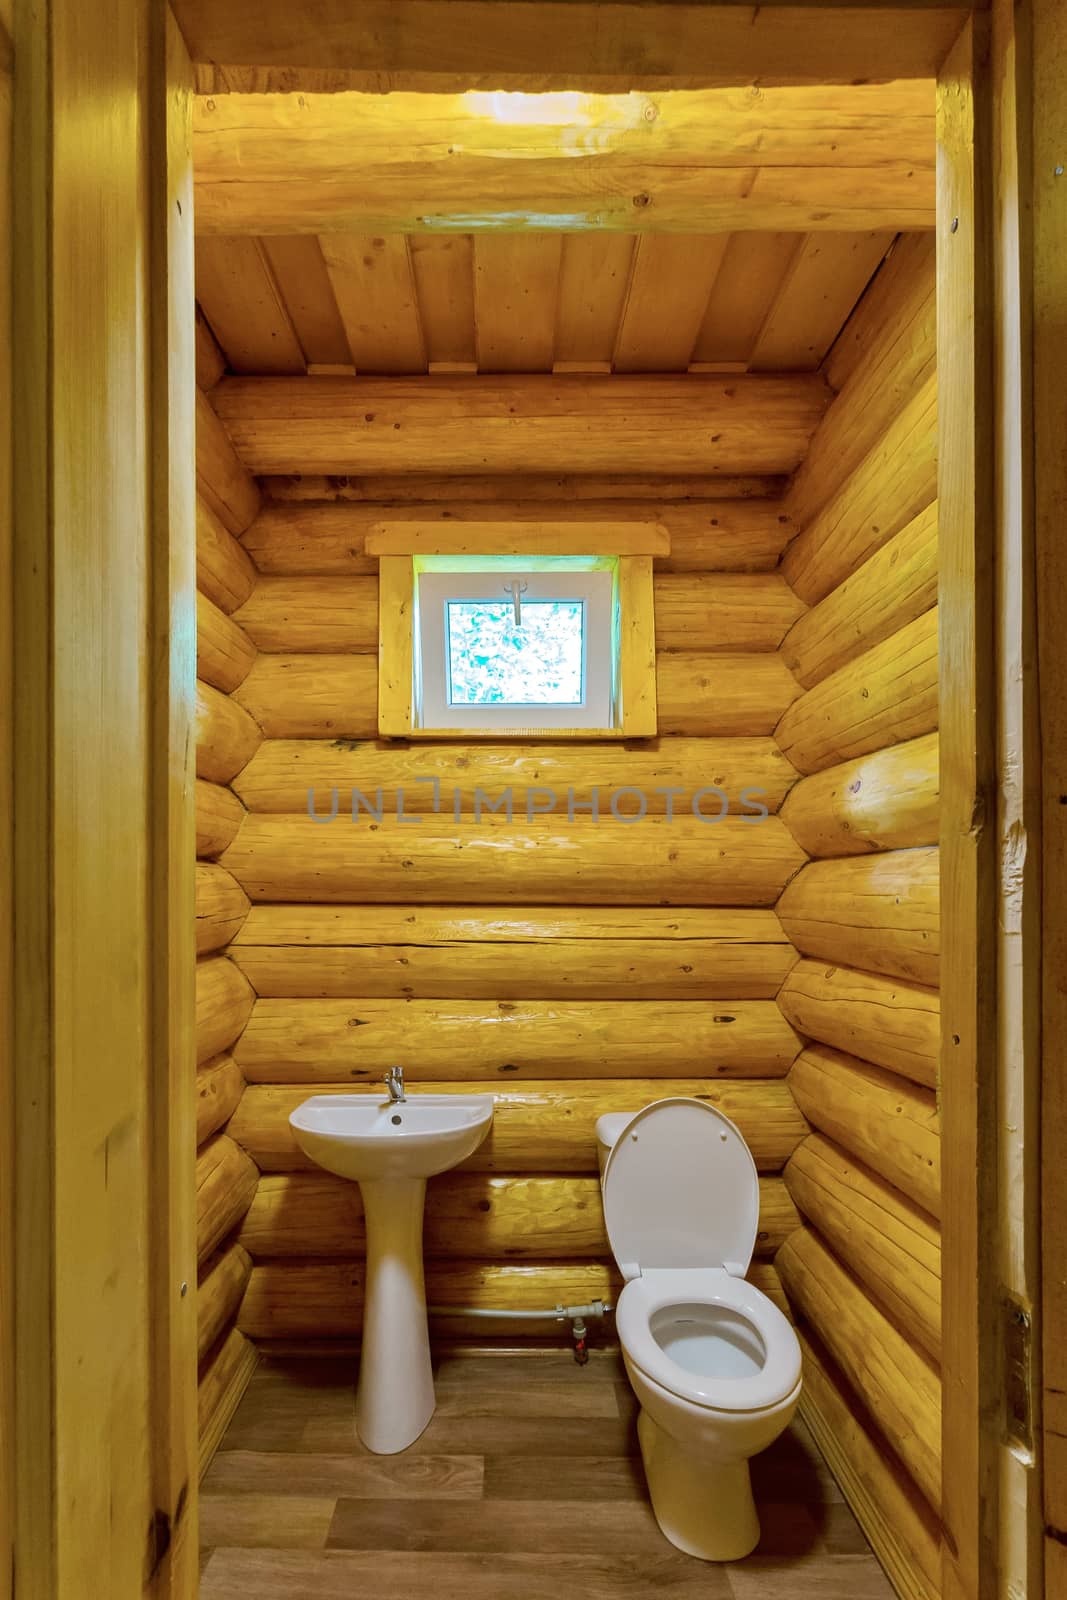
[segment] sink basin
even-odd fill
[[[423,1275],[422,1226],[427,1178],[457,1165],[478,1148],[492,1126],[494,1096],[418,1094],[399,1103],[371,1094],[314,1095],[289,1115],[294,1136],[304,1153],[324,1169],[360,1184],[367,1244],[362,1339],[355,1409],[356,1430],[364,1444],[375,1453],[396,1454],[418,1439],[432,1417],[435,1405]]]
[[[346,1178],[362,1182],[384,1179],[427,1178],[459,1164],[481,1144],[493,1119],[494,1097],[423,1094],[398,1104],[363,1094],[313,1096],[291,1114],[290,1123],[303,1152],[325,1169]]]

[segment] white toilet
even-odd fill
[[[684,1098],[657,1101],[636,1114],[601,1115],[596,1125],[605,1221],[613,1252],[626,1281],[618,1299],[616,1323],[627,1371],[640,1405],[638,1433],[653,1510],[664,1535],[681,1551],[709,1561],[737,1561],[755,1549],[760,1531],[750,1485],[749,1459],[772,1443],[791,1421],[801,1392],[801,1353],[794,1329],[767,1297],[745,1281],[758,1229],[759,1191],[756,1165],[736,1125],[706,1102]]]

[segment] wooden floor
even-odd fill
[[[438,1362],[436,1416],[418,1442],[399,1457],[372,1456],[354,1438],[351,1361],[264,1361],[252,1381],[201,1488],[202,1600],[349,1600],[362,1594],[380,1600],[558,1600],[567,1592],[592,1600],[633,1600],[652,1591],[683,1600],[892,1600],[892,1591],[805,1430],[798,1423],[753,1465],[764,1538],[755,1556],[727,1567],[702,1563],[675,1550],[660,1534],[648,1504],[636,1439],[634,1398],[616,1354],[596,1351],[583,1369],[565,1351],[544,1355],[447,1356]]]

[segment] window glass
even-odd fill
[[[448,705],[581,706],[584,699],[585,602],[580,599],[520,600],[518,621],[513,600],[448,600],[446,635],[449,678]]]

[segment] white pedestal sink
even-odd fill
[[[375,1453],[390,1454],[403,1450],[423,1432],[433,1413],[435,1403],[427,1323],[422,1252],[422,1221],[427,1178],[456,1166],[479,1146],[491,1127],[494,1103],[492,1095],[460,1096],[419,1093],[413,1099],[395,1102],[368,1095],[316,1095],[303,1102],[289,1118],[300,1149],[324,1169],[361,1184],[366,1230],[366,1271],[361,1359],[356,1399],[356,1427],[362,1442]]]

